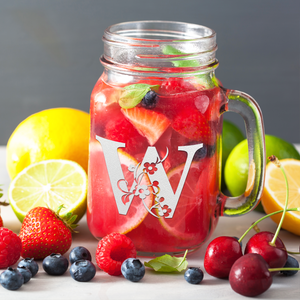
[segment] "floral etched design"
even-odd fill
[[[161,216],[168,217],[172,210],[168,205],[164,205],[163,207],[159,207],[159,213],[157,213]]]
[[[150,162],[145,162],[142,169],[140,163],[135,166],[131,165],[128,167],[128,171],[133,172],[134,176],[133,188],[129,192],[127,187],[128,185],[127,181],[121,179],[118,183],[119,188],[124,194],[122,198],[123,203],[125,204],[130,201],[136,196],[142,200],[145,207],[150,214],[157,218],[162,217],[168,217],[173,210],[167,205],[162,203],[166,200],[164,198],[159,196],[160,189],[159,185],[159,181],[155,180],[150,185],[142,184],[141,183],[144,176],[152,175],[158,170],[156,166],[161,163],[166,159],[168,155],[168,150],[164,159],[149,163]],[[151,193],[154,197],[154,205],[149,208],[144,201]]]
[[[136,187],[135,196],[139,196],[140,199],[144,200],[146,197],[150,195],[150,192],[147,185],[139,185]]]
[[[146,173],[148,173],[152,175],[157,171],[156,163],[153,163],[149,164],[148,162],[144,164],[145,169],[144,169]]]

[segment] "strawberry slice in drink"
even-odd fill
[[[110,117],[111,118],[106,120],[105,129],[105,137],[110,140],[124,143],[126,144],[125,151],[131,155],[135,155],[139,153],[143,153],[146,151],[148,144],[147,139],[137,131],[133,124],[126,119],[119,109],[113,113]]]
[[[182,135],[194,141],[204,142],[204,144],[213,145],[216,139],[214,130],[211,127],[206,117],[202,114],[196,109],[192,110],[184,110],[174,118],[172,125],[173,129],[178,132]]]
[[[150,145],[154,145],[170,125],[170,121],[162,114],[140,107],[136,107],[129,109],[120,109],[124,115],[133,125],[141,135],[146,137]]]
[[[180,93],[184,93],[190,91],[196,90],[196,89],[191,83],[180,78],[169,78],[161,84],[159,91],[160,94],[165,95],[176,94]]]

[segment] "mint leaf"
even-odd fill
[[[186,251],[183,257],[174,257],[167,254],[161,256],[149,261],[150,262],[144,262],[144,265],[153,269],[158,272],[180,272],[186,269],[188,264],[186,257],[188,251],[186,249]]]
[[[199,62],[196,60],[180,60],[176,61],[172,61],[173,65],[176,67],[196,67],[200,66]],[[163,54],[168,55],[178,55],[185,54],[185,53],[169,45],[167,45],[162,49]]]
[[[149,91],[152,89],[155,89],[159,87],[159,85],[138,84],[133,84],[133,85],[126,86],[123,91],[119,100],[119,105],[123,108],[127,109],[132,108],[139,104],[143,98],[147,93]]]
[[[211,80],[209,77],[209,73],[208,73],[203,74],[194,76],[198,84],[201,85],[206,88],[210,88],[214,86],[218,86],[219,85],[215,77],[214,76]],[[198,61],[196,60],[181,60],[177,61],[172,61],[173,65],[176,67],[199,67],[200,65]],[[176,55],[187,54],[169,45],[167,45],[162,49],[163,54],[168,55]]]

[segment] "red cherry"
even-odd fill
[[[245,254],[252,253],[256,253],[261,255],[265,260],[268,264],[270,268],[280,268],[284,266],[287,260],[288,255],[284,244],[278,236],[274,246],[270,245],[270,243],[275,235],[272,232],[263,231],[256,234],[250,238],[245,248]],[[273,271],[272,274],[276,274]]]
[[[272,282],[272,277],[268,269],[269,267],[268,265],[261,255],[254,253],[249,253],[239,258],[233,265],[230,271],[229,277],[229,281],[231,286],[234,291],[244,296],[253,297],[260,295],[264,292],[271,286]]]
[[[204,259],[204,267],[208,274],[215,277],[220,278],[228,278],[231,268],[235,261],[243,255],[241,247],[238,241],[235,237],[224,236],[220,236],[213,240],[207,247]]]

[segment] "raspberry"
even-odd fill
[[[102,270],[110,275],[115,276],[121,275],[121,266],[123,262],[128,258],[136,258],[136,250],[134,245],[132,241],[126,236],[122,234],[118,233],[111,233],[103,238],[103,239],[99,241],[96,252],[96,260],[97,264]]]
[[[10,230],[6,228],[2,227],[1,229],[0,227],[0,269],[6,268],[13,265],[17,262],[20,257],[21,252],[22,248],[22,244],[21,240],[15,233]]]

